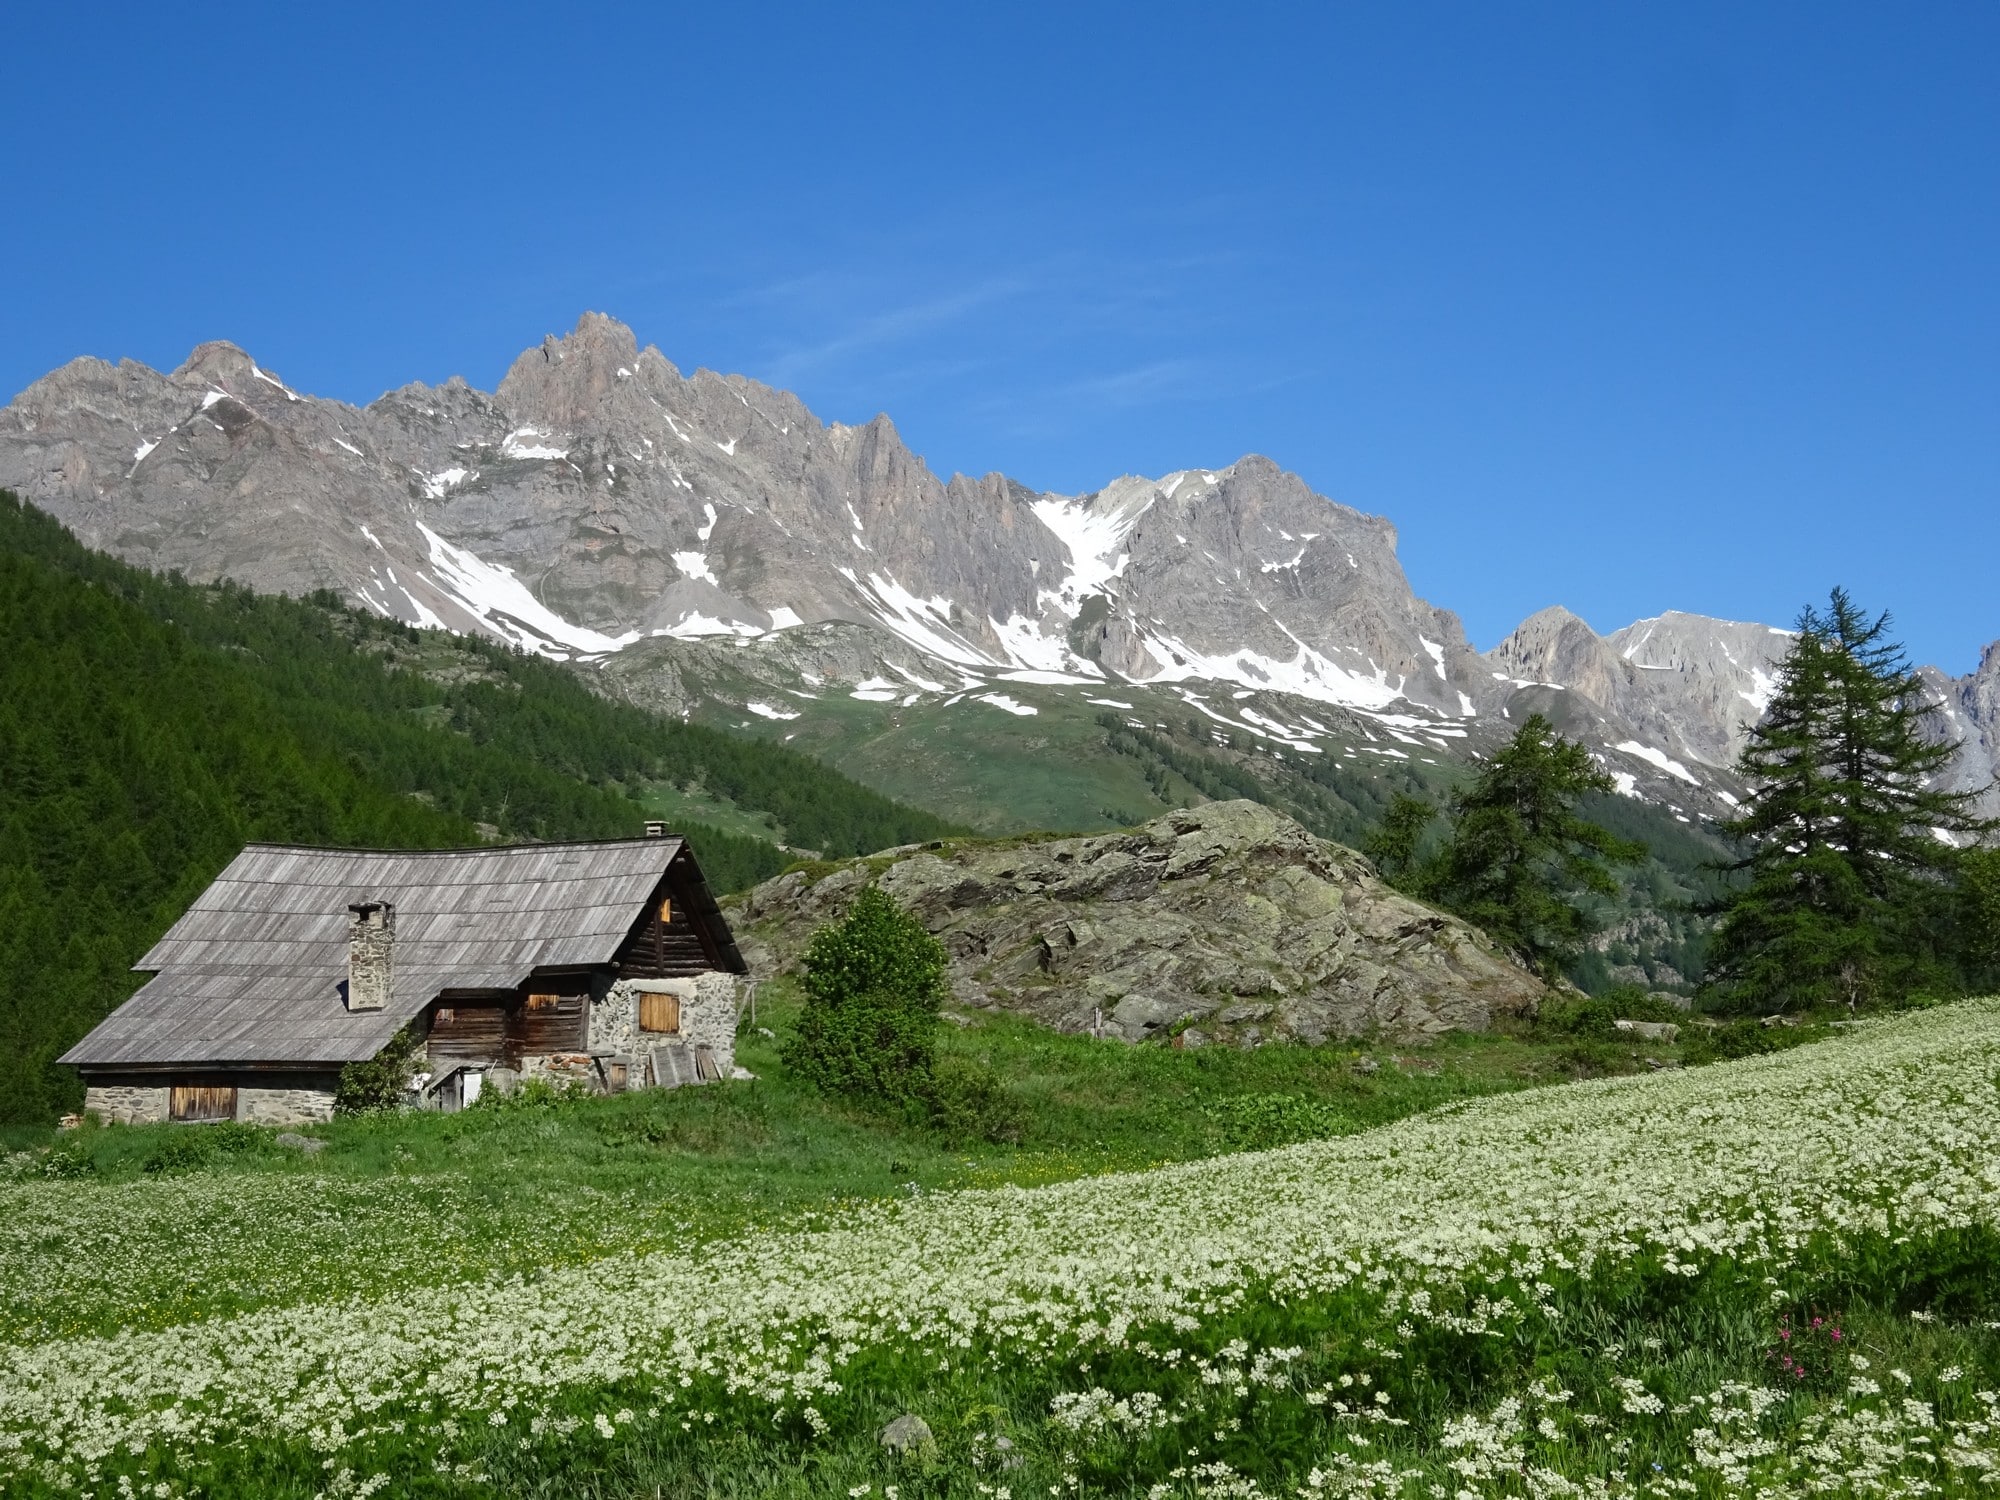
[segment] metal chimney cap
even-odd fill
[[[669,837],[667,822],[660,820],[647,820],[644,824],[644,837],[651,839],[660,839]]]

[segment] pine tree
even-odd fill
[[[1753,730],[1738,764],[1754,788],[1741,816],[1722,827],[1746,847],[1733,869],[1748,878],[1720,907],[1723,921],[1711,945],[1706,987],[1710,1002],[1726,1009],[1785,1009],[1839,1003],[1850,1008],[1923,979],[1929,942],[1926,915],[1955,878],[1956,849],[1939,834],[1979,836],[1995,826],[1970,811],[1975,794],[1935,790],[1931,784],[1955,748],[1932,728],[1938,704],[1889,636],[1890,615],[1868,618],[1843,589],[1835,588],[1826,611],[1804,609],[1765,718]]]
[[[1614,791],[1615,783],[1580,744],[1561,738],[1542,714],[1532,714],[1506,745],[1487,760],[1477,782],[1453,799],[1454,827],[1423,892],[1476,924],[1542,974],[1553,979],[1576,960],[1596,923],[1576,899],[1582,893],[1609,895],[1617,885],[1608,863],[1636,862],[1645,850],[1576,815],[1584,795]]]
[[[1438,809],[1428,799],[1398,791],[1376,827],[1363,842],[1362,851],[1373,861],[1385,880],[1399,888],[1421,896],[1429,886],[1428,872],[1421,857],[1425,834],[1437,817]]]

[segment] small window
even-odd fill
[[[670,898],[663,898],[660,903],[658,911],[658,919],[662,925],[671,924],[673,920],[672,902]]]
[[[455,1009],[448,1007],[439,1007],[435,1013],[435,1024],[448,1024],[455,1021]]]
[[[640,997],[640,1029],[644,1032],[673,1034],[679,1031],[679,998],[671,994],[642,993]]]
[[[531,1012],[555,1009],[559,1003],[559,996],[552,994],[529,994],[526,998],[526,1009]]]

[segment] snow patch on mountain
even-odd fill
[[[1028,508],[1068,550],[1071,570],[1061,584],[1047,596],[1070,618],[1075,618],[1087,596],[1104,592],[1107,584],[1122,573],[1130,557],[1123,546],[1137,522],[1162,494],[1161,488],[1143,479],[1122,479],[1093,496],[1075,499],[1046,495]]]
[[[616,651],[640,638],[637,631],[614,637],[569,622],[541,603],[509,569],[485,562],[469,550],[453,545],[418,521],[417,526],[427,542],[436,581],[452,599],[494,634],[542,655],[562,656],[569,653],[555,648],[592,654]]]
[[[984,702],[1016,716],[1036,716],[1040,710],[1032,706],[1024,704],[1005,694],[988,693],[976,695],[976,701]]]
[[[671,554],[674,564],[684,577],[719,585],[719,581],[709,567],[705,553],[698,551],[679,551]]]
[[[1690,785],[1700,786],[1701,782],[1685,766],[1662,751],[1635,741],[1624,741],[1613,747],[1619,751],[1646,761],[1662,771]]]
[[[549,435],[532,426],[524,426],[509,432],[503,439],[500,449],[504,457],[517,460],[559,460],[568,458],[568,450],[532,440]]]
[[[464,483],[468,477],[468,470],[462,467],[451,467],[429,475],[417,470],[417,475],[423,494],[430,499],[441,499],[452,489]]]
[[[1148,633],[1142,643],[1158,668],[1147,681],[1175,682],[1204,679],[1275,690],[1351,708],[1380,709],[1402,697],[1402,683],[1390,684],[1386,671],[1370,661],[1371,672],[1367,674],[1345,668],[1301,641],[1296,655],[1288,662],[1244,648],[1225,654],[1203,654],[1176,637]]]

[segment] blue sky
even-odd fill
[[[1915,656],[1963,673],[2000,629],[2000,130],[2000,7],[1988,5],[1175,5],[1128,5],[41,7],[11,15],[0,133],[10,210],[0,256],[0,392],[84,352],[171,368],[201,339],[231,338],[298,387],[351,400],[457,372],[490,389],[515,354],[592,308],[621,317],[681,367],[733,370],[793,389],[825,420],[887,413],[939,473],[997,471],[1064,493],[1262,451],[1339,501],[1392,518],[1418,592],[1460,613],[1481,648],[1543,604],[1564,603],[1604,631],[1669,607],[1781,623],[1836,582],[1894,614]]]

